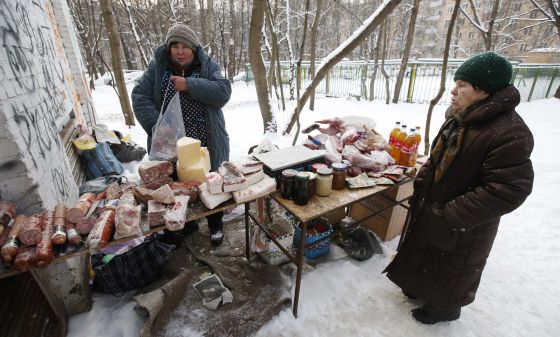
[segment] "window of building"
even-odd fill
[[[462,33],[459,33],[458,36],[459,40],[462,36]]]
[[[445,21],[445,28],[448,28],[450,23],[450,19],[449,19]]]
[[[532,32],[532,28],[534,27],[528,27],[524,28],[524,34],[526,35],[530,35]]]
[[[513,3],[512,7],[512,11],[515,12],[516,12],[520,11],[521,7],[521,3],[517,2],[518,3]]]
[[[462,25],[464,24],[465,20],[465,18],[460,18],[459,20],[459,24]]]
[[[523,52],[524,50],[525,52],[526,47],[524,43],[521,43],[519,46],[519,51]]]
[[[474,32],[469,32],[468,37],[470,39],[474,38]]]
[[[453,11],[454,6],[453,5],[449,5],[451,6],[448,6],[448,14],[451,14]]]

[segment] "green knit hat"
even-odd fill
[[[463,63],[457,70],[454,77],[454,81],[461,80],[468,82],[490,94],[492,94],[507,86],[511,81],[513,72],[511,63],[503,57],[493,52],[484,52],[472,57]]]

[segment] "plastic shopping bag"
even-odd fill
[[[149,154],[149,159],[152,160],[176,161],[177,159],[176,144],[179,139],[185,136],[185,132],[181,109],[179,92],[175,94],[169,103],[166,108],[165,113],[160,113],[158,120],[152,130],[152,139],[151,148]]]

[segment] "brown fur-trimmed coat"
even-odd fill
[[[519,91],[511,85],[466,109],[463,118],[466,129],[459,152],[438,183],[433,182],[434,169],[431,157],[421,169],[414,183],[415,188],[410,211],[410,220],[402,246],[395,258],[386,269],[388,277],[406,292],[436,306],[451,307],[466,305],[473,301],[484,268],[497,232],[501,216],[514,210],[522,204],[531,192],[534,174],[530,157],[533,147],[533,135],[515,110],[520,100]]]

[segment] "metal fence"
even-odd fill
[[[316,92],[331,96],[354,97],[358,99],[386,100],[386,87],[385,80],[379,64],[376,73],[374,63],[356,62],[341,62],[333,67],[329,73],[317,87]],[[417,60],[408,63],[399,97],[399,101],[414,103],[427,103],[434,98],[439,89],[441,78],[442,64],[441,60]],[[536,99],[548,98],[554,95],[556,89],[560,84],[560,64],[521,64],[513,63],[514,72],[512,82],[520,92],[522,101],[530,101]],[[464,60],[453,60],[448,62],[446,78],[446,89],[439,103],[448,105],[455,72]],[[396,79],[400,68],[400,60],[389,60],[385,62],[384,68],[388,76],[390,99],[392,100]],[[306,87],[311,81],[309,70],[309,63],[305,61],[302,65],[302,88]],[[287,84],[289,66],[289,62],[281,62],[283,84]],[[246,80],[252,80],[252,75],[247,65]]]

